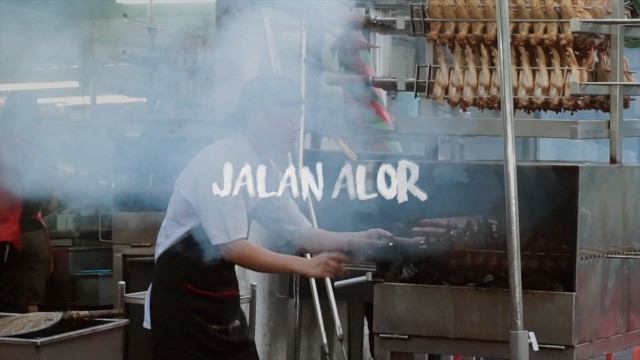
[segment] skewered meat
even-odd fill
[[[457,0],[456,9],[456,18],[462,20],[470,18],[468,0]],[[462,21],[458,23],[458,32],[456,38],[456,42],[463,43],[467,41],[467,37],[471,26],[470,22],[466,21]]]
[[[574,52],[572,48],[567,48],[566,51],[568,65],[570,68],[567,76],[565,82],[564,92],[562,104],[563,108],[572,110],[581,109],[585,109],[585,101],[583,97],[571,96],[570,86],[571,82],[580,82],[580,72],[579,65]]]
[[[478,81],[478,94],[476,101],[476,105],[481,109],[487,107],[489,92],[491,85],[491,73],[489,68],[490,64],[490,60],[488,51],[485,45],[481,43],[480,46],[480,59],[481,69]]]
[[[608,2],[610,5],[610,0],[586,0],[585,4],[593,18],[599,19],[602,18],[607,18],[609,15],[606,3]]]
[[[585,19],[592,19],[593,17],[589,11],[587,11],[586,3],[582,0],[572,0],[573,6],[574,4],[574,9],[578,17],[578,18]]]
[[[539,44],[543,41],[546,25],[544,22],[534,21],[533,24],[533,34],[530,39],[530,43],[535,46]],[[531,0],[531,19],[545,19],[545,13],[540,0]]]
[[[518,82],[518,86],[516,104],[519,109],[531,110],[530,100],[534,90],[534,83],[533,72],[530,64],[529,55],[524,47],[520,46],[519,49],[522,69],[520,71]]]
[[[525,43],[530,36],[529,32],[533,23],[524,21],[519,23],[518,28],[518,33],[513,40],[516,45],[521,45]],[[526,20],[530,19],[530,15],[526,5],[525,0],[516,0],[516,19],[521,20]]]
[[[464,87],[464,79],[463,58],[463,54],[461,46],[459,44],[455,44],[455,48],[453,56],[453,68],[451,71],[448,95],[448,102],[450,106],[457,106],[460,102],[460,95]]]
[[[582,0],[572,0],[574,7],[575,12],[578,18],[583,19],[593,19],[592,15],[586,10],[586,6]],[[574,39],[576,43],[572,46],[575,48],[583,48],[587,49],[595,45],[596,36],[580,36]]]
[[[571,0],[561,0],[560,3],[561,14],[563,19],[579,18],[574,9],[573,4]],[[566,22],[562,24],[563,33],[560,39],[560,44],[566,46],[572,45],[574,38],[573,34],[570,29],[570,24]]]
[[[517,0],[509,0],[509,18],[511,19],[515,19],[516,12],[514,11],[516,5],[515,2]],[[517,28],[517,23],[514,22],[510,22],[509,33],[511,34],[515,34],[516,26]]]
[[[445,100],[445,96],[446,90],[449,85],[449,69],[446,63],[445,56],[442,46],[435,46],[438,69],[436,73],[436,77],[434,85],[433,96],[436,101],[439,105],[443,105]]]
[[[610,81],[611,77],[610,73],[611,71],[611,67],[609,55],[607,51],[598,51],[598,62],[596,66],[596,81],[605,82]]]
[[[429,18],[434,19],[439,19],[443,18],[443,0],[431,0],[428,4],[428,14]],[[427,36],[427,41],[430,43],[436,42],[438,39],[442,29],[444,23],[436,21],[430,24],[430,30]]]
[[[536,62],[538,69],[536,73],[535,82],[535,87],[532,100],[534,107],[539,108],[543,108],[546,102],[549,95],[549,89],[550,85],[549,76],[547,65],[547,59],[544,50],[541,46],[536,46]]]
[[[497,47],[492,47],[491,52],[492,50],[494,68],[492,72],[492,78],[491,85],[489,93],[490,94],[488,104],[487,102],[487,107],[491,109],[495,109],[499,108],[501,97],[500,89],[501,83],[501,76],[499,66],[499,53]]]
[[[544,37],[544,42],[546,46],[550,46],[555,45],[558,40],[558,28],[559,24],[556,22],[550,22],[546,24],[546,33]],[[545,9],[544,11],[546,19],[558,19],[558,14],[555,8],[555,1],[545,0]]]
[[[635,82],[635,79],[632,72],[631,71],[629,66],[629,62],[627,57],[624,57],[624,77],[626,82]]]
[[[462,92],[462,99],[461,106],[465,109],[470,106],[474,104],[474,99],[478,86],[478,79],[476,65],[476,55],[470,45],[466,45],[465,53],[467,60],[467,68],[465,72],[464,81],[464,88]]]
[[[449,19],[453,19],[457,18],[455,10],[456,2],[455,0],[445,0],[445,3],[443,5],[443,12],[444,18]],[[444,32],[441,39],[445,42],[450,42],[453,38],[455,33],[456,27],[456,22],[452,21],[447,21],[444,25]]]
[[[624,77],[626,82],[634,82],[635,84],[635,79],[632,72],[630,71],[628,59],[624,56],[624,68],[623,66],[624,72]],[[630,100],[631,100],[629,96],[625,96],[623,99],[623,108],[626,108],[625,109],[630,107]]]
[[[517,57],[515,47],[511,47],[511,60],[512,64],[511,68],[512,74],[512,82],[513,92],[516,93],[518,89],[518,73],[516,67],[517,61]]]
[[[439,106],[444,104],[445,93],[445,89],[440,86],[437,81],[435,81],[433,86],[432,95],[433,98]],[[441,72],[442,74],[442,69],[438,69],[437,71],[437,75],[435,76],[440,76]]]
[[[580,82],[588,82],[590,77],[591,69],[595,61],[595,49],[592,47],[587,56],[581,63],[580,76]],[[590,105],[592,100],[591,96],[587,95],[584,98],[584,102],[586,103],[585,108],[588,108]]]
[[[596,65],[596,81],[602,82],[606,82],[611,80],[611,70],[610,59],[607,51],[598,51],[598,61]],[[596,105],[596,108],[600,109],[604,111],[610,111],[610,97],[603,95],[601,95],[596,97],[594,101]]]
[[[458,105],[460,102],[460,93],[458,89],[454,84],[453,81],[450,81],[447,94],[447,102],[450,106],[454,107]],[[455,68],[450,70],[452,71],[451,72],[450,79],[452,79],[457,76],[458,76],[456,72]]]
[[[454,73],[457,75],[451,77],[450,80],[454,85],[457,88],[462,91],[464,84],[464,72],[463,68],[464,60],[462,46],[457,43],[454,48],[453,57],[453,63]]]
[[[562,108],[561,97],[561,93],[563,89],[564,85],[564,77],[562,69],[561,60],[558,52],[556,48],[551,48],[551,55],[552,53],[551,64],[552,69],[551,72],[549,94],[549,108],[555,111],[560,111]]]
[[[469,14],[471,19],[485,19],[485,13],[484,6],[482,5],[480,0],[469,0]],[[469,39],[471,44],[475,44],[481,41],[484,35],[485,22],[472,22],[472,34]]]
[[[497,39],[497,34],[496,11],[496,5],[495,0],[485,0],[485,15],[487,19],[492,20],[488,22],[487,21],[486,26],[485,43],[490,44],[494,43]]]

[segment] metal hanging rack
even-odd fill
[[[610,138],[610,164],[622,164],[622,142],[624,137],[640,137],[640,119],[623,119],[624,96],[640,96],[640,83],[624,82],[624,37],[640,37],[640,21],[633,19],[624,19],[624,3],[613,1],[612,19],[509,19],[509,4],[505,1],[497,4],[498,42],[506,45],[501,47],[503,69],[511,69],[511,56],[508,45],[511,38],[508,24],[523,22],[557,22],[564,25],[569,24],[571,32],[579,36],[610,36],[611,70],[611,82],[570,82],[571,95],[609,95],[611,104],[608,120],[588,120],[566,121],[520,119],[515,118],[511,102],[503,102],[503,118],[432,118],[416,117],[403,119],[423,124],[426,131],[416,134],[405,134],[399,128],[399,134],[388,134],[374,135],[396,139],[411,136],[418,137],[432,135],[481,136],[502,136],[505,140],[505,179],[508,219],[509,243],[509,255],[512,309],[511,346],[511,359],[529,359],[528,348],[530,342],[536,348],[535,336],[523,329],[522,314],[522,291],[519,280],[519,244],[517,182],[515,175],[515,157],[514,142],[515,137],[582,139]],[[361,18],[361,23],[367,30],[383,34],[417,36],[427,36],[430,22],[462,21],[467,22],[492,22],[485,19],[428,19],[426,4],[411,5],[410,16],[392,17],[380,17],[368,15]],[[355,77],[350,80],[363,81],[369,85],[391,91],[406,91],[427,94],[433,79],[431,73],[432,65],[417,67],[415,79],[405,79],[366,77]],[[510,72],[504,72],[501,89],[504,98],[513,98]],[[420,79],[421,69],[427,67],[427,79]],[[338,82],[344,80],[329,76],[327,80]]]
[[[569,89],[572,95],[610,95],[610,120],[545,121],[515,118],[516,137],[582,139],[610,139],[610,163],[615,164],[621,163],[622,141],[623,137],[640,137],[640,119],[623,119],[623,102],[625,97],[640,96],[640,83],[624,82],[624,38],[640,38],[640,19],[625,19],[624,7],[623,3],[613,1],[612,19],[561,19],[560,15],[557,19],[509,19],[509,23],[530,22],[557,22],[570,25],[570,30],[574,35],[589,37],[610,37],[611,71],[611,81],[603,82],[571,82]],[[368,30],[385,34],[392,34],[418,37],[427,36],[430,22],[492,22],[488,19],[429,19],[427,4],[410,4],[410,16],[384,17],[367,15],[354,19]],[[500,136],[500,119],[494,118],[481,119],[467,118],[458,120],[447,117],[429,117],[428,119],[417,117],[408,121],[413,122],[420,121],[424,130],[419,135],[494,136]],[[344,81],[363,81],[371,86],[390,91],[405,91],[414,92],[414,96],[430,98],[430,90],[435,78],[433,69],[438,65],[416,65],[416,76],[411,79],[403,79],[376,77],[357,77],[341,75],[327,75],[327,82],[334,85]],[[399,124],[399,136],[406,136],[402,132],[402,126]],[[563,67],[565,75],[568,67]]]

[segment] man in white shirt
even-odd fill
[[[374,229],[362,232],[340,233],[313,228],[288,194],[260,198],[243,191],[226,196],[214,195],[213,184],[224,184],[223,169],[227,162],[236,170],[249,163],[254,170],[259,165],[267,165],[265,187],[269,190],[277,189],[281,175],[272,160],[274,156],[291,150],[298,138],[302,99],[294,82],[283,76],[265,73],[252,79],[243,88],[233,121],[239,133],[213,143],[198,154],[183,171],[177,180],[156,244],[156,264],[154,278],[145,306],[145,327],[151,326],[154,359],[194,359],[257,360],[258,356],[254,342],[249,337],[246,320],[240,307],[238,285],[234,267],[238,265],[258,272],[291,273],[311,277],[334,277],[346,275],[342,265],[349,257],[335,251],[358,248],[365,249],[374,242],[393,236],[384,230]],[[273,252],[247,241],[249,225],[254,220],[299,251],[319,254],[310,259]]]

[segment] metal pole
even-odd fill
[[[250,283],[250,297],[251,297],[250,301],[249,318],[250,316],[249,323],[249,329],[252,339],[255,339],[256,329],[256,323],[257,315],[256,317],[257,305],[257,283]]]
[[[117,290],[116,302],[114,307],[115,309],[119,309],[124,311],[124,299],[126,292],[126,283],[123,281],[118,281],[117,286],[118,292]]]
[[[511,72],[512,67],[511,54],[511,40],[509,30],[509,1],[498,1],[499,7],[497,14],[497,25],[499,29],[498,38],[498,46],[501,56],[501,65],[498,69],[501,73],[501,108],[504,125],[503,130],[505,159],[504,160],[507,224],[510,292],[511,302],[510,358],[514,360],[529,360],[528,339],[528,332],[524,331],[523,316],[520,250],[517,183],[514,125],[514,115],[512,79]]]
[[[294,317],[293,344],[293,349],[292,360],[300,360],[301,350],[301,328],[302,324],[300,294],[300,275],[293,275],[293,307]]]
[[[610,135],[610,164],[621,164],[623,160],[623,135],[621,132],[623,117],[623,85],[612,85],[611,90]],[[612,57],[611,66],[611,81],[619,83],[625,80],[623,75],[624,57],[623,59],[624,39],[624,25],[611,25],[611,53]],[[625,18],[623,1],[614,1],[612,4],[612,16],[616,19],[623,19]]]
[[[340,343],[344,360],[348,360],[344,343],[344,334],[336,302],[332,284],[330,278],[324,278],[324,282],[333,319],[337,338]],[[301,60],[303,72],[302,77],[302,83],[303,91],[306,92],[306,69],[307,41],[306,20],[302,20],[302,56]],[[304,146],[305,126],[306,110],[305,108],[301,121],[298,145],[298,170],[300,171],[304,165]],[[307,204],[311,221],[314,228],[318,228],[317,219],[311,197],[307,197]],[[310,254],[306,254],[307,258],[310,258]]]
[[[301,356],[301,338],[302,316],[300,289],[301,282],[300,275],[296,274],[293,277],[293,309],[294,313],[293,350],[293,360],[300,360]],[[301,91],[303,95],[303,102],[305,97],[306,75],[306,68],[304,63],[306,55],[306,33],[305,24],[303,21],[301,32]],[[301,117],[301,128],[304,123],[304,113],[306,106],[303,106],[303,113]],[[321,324],[321,333],[323,332]]]
[[[330,353],[326,331],[323,318],[316,280],[313,278],[309,278],[310,286],[314,308],[321,336],[321,350],[325,358],[328,360],[330,359]],[[306,59],[306,42],[307,38],[306,29],[306,23],[303,19],[301,26],[301,86],[303,94],[303,99],[306,99],[306,69],[305,63]],[[306,111],[306,106],[303,106],[303,111],[300,120],[300,126],[298,142],[298,171],[302,169],[303,162],[304,134]],[[317,223],[313,212],[313,208],[311,207],[312,212],[310,216],[314,227],[317,228]],[[307,259],[311,259],[311,254],[308,253],[304,255]],[[299,345],[299,339],[295,341]]]

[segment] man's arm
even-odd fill
[[[222,245],[222,256],[228,261],[254,271],[272,273],[291,273],[303,275],[309,277],[338,277],[347,275],[348,272],[341,266],[350,260],[347,256],[337,253],[324,253],[310,259],[294,256],[281,254],[270,251],[252,243],[245,239],[240,239]]]
[[[336,232],[315,228],[311,228],[292,241],[297,250],[314,254],[330,251],[341,251],[357,249],[365,249],[368,247],[374,247],[380,244],[380,241],[393,236],[391,233],[381,229],[371,229],[366,231],[354,232]]]

